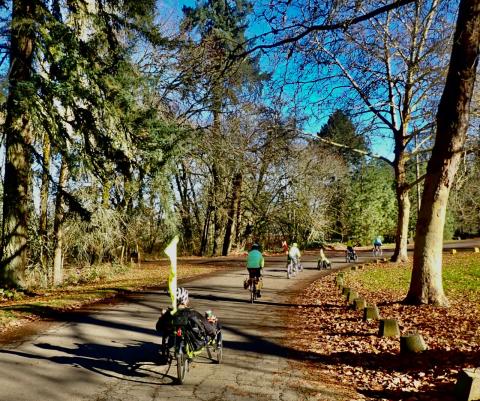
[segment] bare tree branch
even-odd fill
[[[344,29],[361,22],[367,21],[371,18],[389,11],[406,5],[414,2],[417,0],[397,0],[390,4],[388,4],[363,15],[333,24],[317,24],[309,26],[302,32],[294,36],[269,44],[258,45],[240,54],[238,57],[242,58],[260,49],[269,49],[279,47],[286,44],[298,42],[299,40],[313,32],[322,31],[330,31]]]
[[[407,186],[408,190],[412,189],[415,186],[424,180],[427,174],[426,173],[420,176],[415,180],[409,184]]]
[[[350,150],[350,151],[381,160],[393,167],[395,165],[392,161],[385,157],[371,152],[359,149],[357,149],[347,145],[338,143],[324,138],[321,138],[317,132],[317,139],[324,143],[337,147]]]

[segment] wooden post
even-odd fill
[[[407,334],[400,337],[400,353],[403,354],[413,353],[417,353],[425,351],[427,347],[423,338],[420,334],[416,333]]]
[[[381,337],[398,337],[400,336],[400,332],[399,328],[398,323],[395,319],[381,319],[380,322],[378,335]]]
[[[358,294],[357,292],[352,290],[353,291],[350,291],[346,297],[347,298],[347,302],[349,305],[352,304],[355,299],[358,298]]]
[[[366,302],[364,298],[355,298],[353,302],[353,308],[356,310],[364,310],[366,306]]]
[[[467,368],[459,372],[457,382],[454,389],[457,400],[462,401],[467,401],[480,400],[480,368]]]
[[[377,320],[380,319],[380,316],[378,307],[374,304],[375,305],[367,305],[364,309],[363,321],[373,320]]]

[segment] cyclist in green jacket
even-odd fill
[[[262,253],[260,252],[260,248],[258,244],[254,243],[252,246],[250,251],[247,256],[247,269],[249,273],[249,278],[256,278],[261,279],[261,270],[264,266],[264,259]],[[259,298],[261,297],[260,290],[257,290],[257,297]]]

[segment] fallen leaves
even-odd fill
[[[398,290],[387,291],[381,290],[376,291],[362,286],[361,282],[348,283],[360,294],[379,306],[381,317],[397,319],[401,333],[418,332],[423,336],[428,348],[425,352],[413,355],[400,355],[399,338],[378,338],[378,321],[362,322],[363,312],[348,308],[343,297],[335,286],[333,274],[314,283],[292,302],[299,305],[288,317],[287,325],[292,330],[288,345],[309,355],[308,371],[315,376],[320,370],[346,386],[353,386],[361,394],[370,398],[390,400],[453,400],[451,393],[459,371],[464,368],[478,366],[480,362],[479,330],[480,316],[480,306],[469,297],[450,297],[451,307],[447,309],[430,306],[410,306],[399,303],[405,294]]]

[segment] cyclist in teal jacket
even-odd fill
[[[258,278],[260,281],[261,275],[261,270],[264,266],[264,259],[262,253],[260,252],[260,248],[258,244],[254,243],[252,246],[250,251],[247,256],[247,269],[249,273],[249,278]],[[261,297],[260,290],[257,290],[257,297]]]

